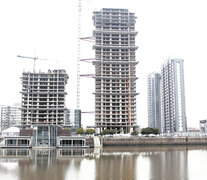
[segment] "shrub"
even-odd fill
[[[103,130],[101,133],[101,135],[105,135],[110,134],[112,135],[116,133],[115,130]]]
[[[158,128],[154,128],[154,134],[160,134],[160,132]]]
[[[76,129],[76,134],[84,134],[84,129],[83,128],[80,128]]]
[[[135,135],[133,136],[138,135],[138,133],[135,129],[132,133],[131,131],[131,135]]]
[[[87,129],[85,132],[85,134],[94,134],[95,132],[95,130],[93,129]]]
[[[141,134],[159,134],[160,133],[158,128],[154,128],[148,127],[147,128],[143,128],[141,132]]]

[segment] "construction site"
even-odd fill
[[[139,93],[136,93],[136,65],[139,63],[136,60],[136,51],[138,47],[134,44],[137,33],[135,29],[136,18],[134,13],[129,12],[128,9],[108,9],[104,8],[99,11],[94,11],[93,19],[95,28],[93,32],[93,38],[95,41],[93,48],[95,51],[95,58],[92,58],[92,63],[95,67],[95,74],[93,76],[95,80],[95,126],[93,126],[98,134],[105,130],[115,130],[116,133],[129,133],[138,128],[136,120],[136,97]],[[48,72],[36,72],[35,60],[48,60],[46,59],[39,59],[37,56],[31,57],[22,56],[18,55],[17,57],[30,59],[34,60],[33,72],[23,72],[21,79],[22,83],[21,122],[21,127],[19,136],[11,138],[4,137],[3,147],[23,146],[30,147],[71,147],[75,146],[86,147],[85,137],[79,137],[75,139],[71,136],[70,128],[72,124],[76,123],[69,119],[72,118],[71,110],[66,109],[65,101],[66,91],[66,85],[69,77],[65,70],[61,69],[57,70],[48,70]],[[78,29],[77,68],[77,94],[77,103],[76,107],[80,115],[77,120],[78,126],[73,127],[77,128],[81,127],[81,113],[92,113],[90,112],[81,112],[80,107],[80,60],[80,26],[80,22]],[[99,139],[94,137],[94,146],[101,147]],[[82,2],[79,0],[80,7]],[[80,8],[79,13],[80,16]]]
[[[95,29],[93,33],[95,38],[95,44],[93,47],[95,51],[95,59],[92,64],[95,65],[95,125],[99,130],[100,132],[104,130],[114,130],[118,133],[128,133],[137,127],[136,122],[136,95],[138,95],[136,92],[136,66],[138,63],[135,56],[136,49],[138,48],[135,44],[135,38],[137,34],[135,30],[135,25],[136,19],[135,14],[130,12],[126,9],[108,9],[104,8],[99,11],[95,11],[93,17]]]

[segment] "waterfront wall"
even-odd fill
[[[104,146],[131,146],[148,145],[207,145],[207,137],[104,137],[101,139],[103,147]]]

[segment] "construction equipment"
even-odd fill
[[[46,59],[42,59],[38,58],[38,56],[31,57],[18,55],[16,56],[20,58],[33,59],[34,60],[33,69],[33,73],[37,72],[36,71],[36,60],[48,60]]]
[[[20,58],[33,59],[34,60],[33,69],[33,73],[37,72],[36,71],[36,61],[39,60],[47,60],[54,61],[58,62],[60,60],[51,59],[47,59],[37,58],[39,57],[34,55],[33,57],[24,56],[18,55],[16,56]]]

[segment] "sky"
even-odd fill
[[[137,92],[140,93],[137,97],[137,124],[143,127],[147,127],[147,75],[152,72],[159,72],[163,63],[169,58],[180,58],[184,59],[185,92],[186,104],[186,112],[188,127],[199,127],[199,120],[207,118],[206,104],[207,96],[206,70],[207,60],[206,45],[207,47],[207,27],[206,23],[207,15],[205,0],[129,0],[125,1],[111,0],[82,0],[81,23],[81,37],[92,37],[94,28],[92,17],[94,10],[99,10],[102,8],[127,8],[137,16],[136,29],[138,32],[136,39],[136,45],[139,46],[136,56],[139,63],[136,68],[138,78],[137,83]],[[76,108],[76,73],[77,51],[77,26],[78,0],[0,0],[0,85],[0,105],[12,105],[15,103],[21,103],[21,82],[20,78],[23,71],[33,71],[33,60],[27,59],[17,58],[17,55],[28,56],[37,56],[41,59],[49,59],[44,61],[39,60],[36,64],[36,70],[46,71],[49,69],[65,69],[69,75],[69,78],[66,90],[68,94],[66,98],[66,106],[69,108]],[[80,86],[80,107],[83,112],[94,111],[95,106],[94,99],[94,79],[81,77]],[[93,43],[85,41],[81,41],[81,59],[93,58],[95,53],[92,47]],[[94,74],[94,68],[93,64],[81,62],[80,67],[80,74]],[[82,114],[82,123],[84,127],[88,125],[94,125],[94,114]]]

